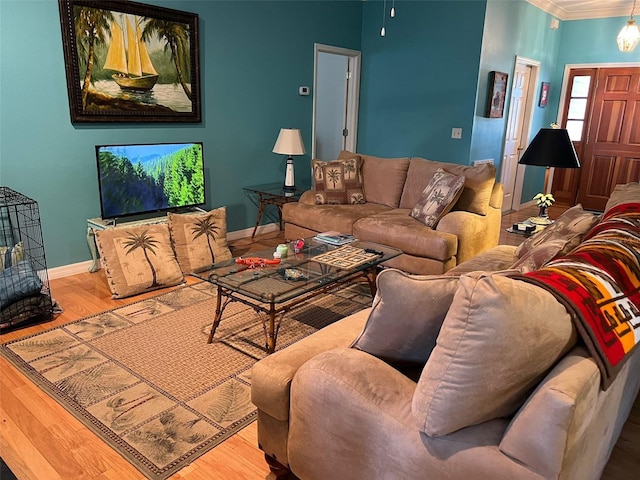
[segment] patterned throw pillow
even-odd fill
[[[409,214],[427,226],[433,228],[444,215],[449,212],[462,193],[466,177],[450,174],[439,167],[422,193],[418,201]]]
[[[222,207],[197,215],[168,213],[168,224],[172,242],[180,268],[186,274],[208,267],[214,263],[232,258],[227,242],[226,207]]]
[[[141,293],[175,285],[183,282],[184,278],[171,247],[171,243],[168,226],[164,224],[156,224],[133,227],[122,227],[103,230],[95,232],[96,243],[101,257],[110,289],[114,298],[122,298]]]
[[[313,176],[316,204],[361,204],[366,202],[363,188],[362,165],[362,159],[358,156],[346,159],[341,159],[328,162],[317,160],[312,160],[311,165]]]
[[[589,229],[599,221],[600,216],[584,210],[581,203],[567,210],[557,218],[555,222],[526,240],[517,248],[515,253],[518,258],[522,258],[527,255],[534,249],[541,248],[544,244],[553,240],[561,240],[565,243],[562,249],[557,252],[555,256],[560,256],[567,253],[577,246]]]

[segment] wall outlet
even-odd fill
[[[461,139],[462,137],[462,128],[452,128],[451,138],[456,139]]]
[[[494,159],[483,159],[479,160],[475,160],[473,163],[474,167],[475,166],[483,164],[494,164]]]

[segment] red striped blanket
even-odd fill
[[[624,203],[613,208],[604,215],[602,220],[588,232],[579,246],[567,255],[547,263],[543,268],[517,277],[547,289],[561,301],[572,315],[577,329],[601,371],[601,389],[606,390],[624,364],[640,343],[640,203]]]

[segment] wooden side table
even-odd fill
[[[305,190],[296,188],[296,192],[284,192],[282,183],[269,183],[259,185],[243,187],[243,190],[253,198],[255,198],[258,209],[257,217],[251,238],[254,238],[256,232],[265,210],[268,205],[275,205],[278,211],[279,227],[282,231],[282,206],[287,203],[292,202],[297,202]]]

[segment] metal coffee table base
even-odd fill
[[[283,304],[277,304],[273,301],[261,303],[243,296],[224,287],[217,285],[217,298],[215,315],[207,343],[211,343],[226,307],[230,302],[240,302],[252,308],[259,316],[262,323],[265,339],[265,349],[267,354],[272,354],[275,350],[278,333],[281,323],[285,315],[296,306],[307,301],[312,298],[336,289],[346,284],[351,284],[355,279],[362,278],[367,281],[373,298],[376,292],[376,277],[379,266],[375,265],[368,269],[353,274],[353,276],[347,277],[310,292],[305,293]]]

